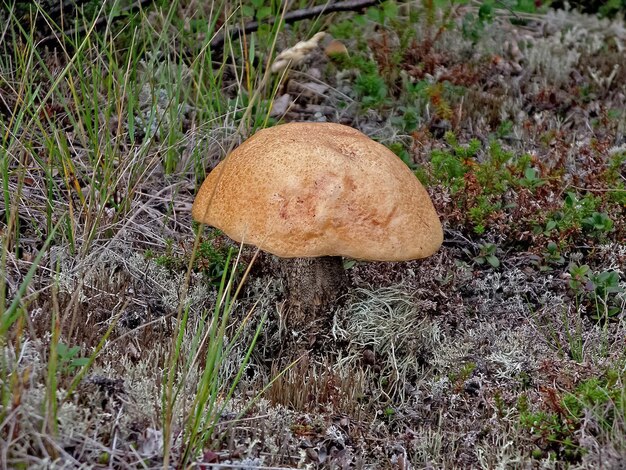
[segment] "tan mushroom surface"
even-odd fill
[[[219,228],[235,241],[251,244],[282,258],[336,256],[375,261],[399,261],[426,257],[436,252],[442,243],[443,235],[441,224],[428,194],[411,170],[390,150],[351,127],[329,123],[290,123],[259,131],[230,153],[206,178],[194,201],[192,215],[195,220]]]

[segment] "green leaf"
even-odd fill
[[[261,20],[271,16],[272,11],[271,7],[267,6],[265,6],[258,9],[256,14],[256,18],[257,20]]]
[[[383,16],[382,12],[376,7],[371,7],[366,10],[366,17],[375,22],[382,22],[383,18],[382,16]]]
[[[356,26],[365,26],[367,23],[367,18],[364,16],[366,15],[358,15],[354,16],[352,20],[353,20]]]
[[[493,9],[492,5],[487,3],[483,3],[480,7],[478,11],[478,17],[480,21],[485,22],[489,22],[493,20]]]
[[[590,270],[590,269],[589,265],[584,264],[586,265],[572,265],[570,268],[569,272],[571,276],[576,277],[582,277],[586,275]]]
[[[383,3],[383,12],[385,17],[388,18],[396,18],[398,15],[398,6],[396,2],[390,1],[388,1]]]
[[[498,258],[496,256],[492,255],[487,255],[486,258],[487,261],[492,267],[497,268],[500,266],[500,262]]]
[[[531,167],[527,167],[524,172],[524,175],[526,179],[532,181],[537,179],[537,170]]]
[[[474,226],[474,232],[480,235],[481,234],[482,234],[485,232],[486,228],[483,224],[478,224]]]
[[[255,11],[255,10],[252,6],[248,5],[244,5],[243,7],[242,5],[242,12],[243,16],[248,17],[254,17]]]
[[[63,359],[68,357],[68,347],[63,343],[58,343],[57,346],[57,356]]]
[[[571,192],[568,192],[565,199],[565,205],[569,207],[574,207],[578,202],[578,200],[575,193]]]
[[[89,358],[83,357],[79,358],[77,358],[72,360],[69,364],[73,367],[82,367],[88,364],[89,362]]]

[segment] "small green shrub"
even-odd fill
[[[525,168],[524,173],[524,178],[520,179],[519,182],[520,185],[529,189],[533,191],[539,187],[545,185],[546,181],[539,177],[536,169],[529,166]]]
[[[224,272],[225,267],[227,266],[226,262],[229,258],[229,254],[232,249],[220,243],[216,243],[217,234],[209,238],[202,241],[199,246],[195,261],[196,269],[206,274],[211,282],[217,285]]]
[[[541,448],[532,454],[534,458],[543,458],[551,455],[556,458],[572,462],[579,460],[582,456],[582,449],[576,444],[574,435],[577,428],[575,421],[555,413],[540,411],[536,412],[526,412],[520,414],[520,423],[522,427],[528,429],[539,443]]]
[[[395,20],[398,16],[398,4],[394,1],[384,1],[377,6],[368,8],[366,12],[366,16],[371,20],[383,25],[390,20]]]
[[[76,346],[70,347],[63,343],[59,342],[56,347],[58,362],[58,370],[62,375],[67,376],[73,375],[73,373],[84,366],[89,362],[89,358],[80,356],[80,347]]]
[[[387,86],[383,78],[376,72],[362,74],[355,80],[354,88],[358,96],[362,101],[362,105],[366,107],[375,107],[383,104],[387,95]]]
[[[470,361],[462,364],[460,368],[448,374],[448,378],[457,390],[462,390],[465,383],[468,379],[470,379],[477,366],[475,362]]]
[[[596,234],[604,234],[610,232],[613,228],[613,222],[606,213],[593,212],[591,216],[587,217],[582,220],[582,227]]]
[[[249,0],[250,3],[243,3],[241,7],[243,16],[245,17],[252,18],[258,21],[261,21],[271,16],[273,12],[271,6],[267,5],[264,0]]]
[[[431,162],[433,169],[433,175],[436,180],[449,186],[453,193],[461,190],[463,186],[463,182],[462,178],[468,170],[468,169],[458,157],[454,153],[443,150],[434,150],[431,155]]]
[[[462,24],[462,32],[464,37],[472,41],[472,43],[476,43],[483,36],[485,25],[492,22],[494,17],[493,10],[493,6],[491,2],[483,2],[480,6],[476,14],[470,11],[464,16]]]
[[[553,242],[548,242],[542,254],[542,263],[538,264],[541,271],[547,271],[552,270],[554,266],[560,266],[565,263],[565,259],[561,252],[561,248],[557,243]]]
[[[520,425],[532,433],[539,448],[532,454],[533,458],[543,458],[551,456],[570,462],[576,462],[583,456],[585,451],[578,443],[579,431],[584,419],[590,418],[599,426],[595,431],[596,437],[603,433],[611,434],[616,423],[626,423],[626,394],[623,384],[623,373],[615,369],[609,369],[601,377],[591,378],[580,383],[573,392],[566,393],[561,397],[553,389],[547,389],[543,400],[548,410],[530,411],[527,396],[522,396],[518,402],[518,410],[520,414]]]
[[[607,185],[610,189],[607,194],[607,197],[609,201],[620,205],[626,208],[626,183],[622,176],[626,170],[626,152],[620,152],[612,155],[602,176]]]
[[[399,106],[395,111],[396,115],[394,115],[391,119],[392,124],[403,130],[404,132],[409,133],[417,129],[418,125],[420,121],[420,112],[417,106]]]
[[[560,209],[552,212],[548,218],[543,232],[548,235],[554,231],[562,233],[573,230],[578,230],[582,228],[584,220],[593,220],[593,216],[600,204],[600,200],[594,196],[586,195],[580,198],[575,192],[568,192]]]
[[[405,147],[401,142],[395,142],[389,145],[389,149],[395,153],[405,164],[411,168],[415,167],[414,162],[412,161],[409,153]]]
[[[501,204],[498,202],[492,202],[490,197],[486,195],[481,195],[476,198],[475,205],[468,210],[469,218],[473,225],[474,232],[478,234],[483,234],[485,231],[488,223],[489,217],[501,209]]]
[[[500,260],[496,257],[497,247],[494,243],[486,243],[479,246],[480,251],[478,256],[474,257],[474,262],[480,265],[487,263],[494,268],[498,268],[500,265]]]
[[[207,237],[201,240],[196,254],[194,260],[193,269],[206,275],[211,283],[218,285],[228,258],[230,247],[221,241],[221,233],[217,230],[211,230]],[[152,249],[145,252],[146,259],[153,259],[155,263],[171,271],[178,271],[183,272],[187,270],[188,265],[191,255],[191,250],[187,247],[182,247],[182,251],[176,251],[172,240],[167,240],[164,253],[156,254]]]
[[[620,280],[618,272],[614,271],[602,271],[597,273],[593,273],[588,265],[580,265],[572,264],[569,268],[570,279],[569,286],[582,302],[587,304],[592,312],[591,318],[597,321],[615,318],[622,310],[622,302],[621,295],[625,291],[620,285]]]

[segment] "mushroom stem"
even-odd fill
[[[303,327],[309,326],[318,321],[329,318],[332,305],[347,291],[349,283],[343,264],[342,257],[332,256],[314,258],[301,258],[281,259],[280,264],[283,277],[286,281],[287,292],[286,296],[287,314],[286,324],[288,328],[303,331]]]

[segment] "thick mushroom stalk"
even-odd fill
[[[259,131],[227,156],[207,177],[196,197],[192,210],[193,219],[220,228],[234,240],[254,245],[281,258],[319,258],[324,261],[294,261],[291,268],[287,268],[288,309],[301,316],[314,315],[330,302],[326,300],[343,290],[345,276],[339,257],[347,257],[360,260],[397,261],[421,258],[431,255],[441,246],[443,236],[442,227],[428,194],[408,167],[393,152],[354,129],[342,125],[326,123],[291,123]]]
[[[282,276],[286,283],[286,326],[292,330],[298,330],[304,325],[309,325],[311,321],[326,319],[339,298],[346,293],[349,286],[349,281],[343,266],[342,257],[328,256],[317,258],[303,258],[281,259],[279,264]]]

